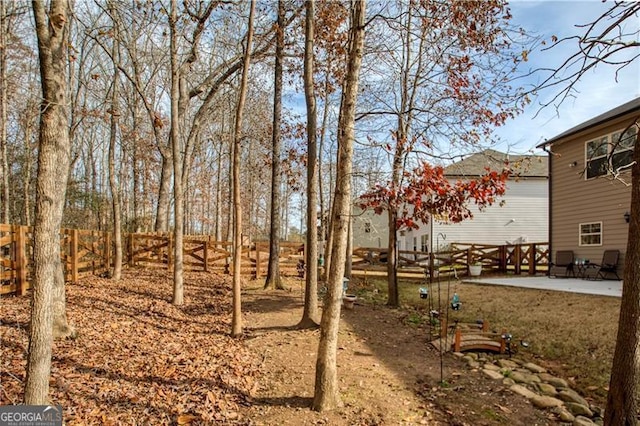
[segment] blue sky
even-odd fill
[[[575,96],[566,100],[558,108],[548,107],[540,111],[540,102],[548,99],[557,93],[555,89],[542,92],[526,109],[521,115],[498,130],[498,134],[505,142],[499,148],[516,153],[525,153],[543,141],[608,110],[640,96],[640,61],[636,61],[633,65],[622,71],[616,81],[615,68],[607,66],[598,67],[583,78],[576,87],[578,91]],[[535,33],[548,41],[553,34],[560,38],[573,34],[582,34],[585,30],[575,27],[576,24],[585,24],[594,20],[612,5],[611,1],[603,3],[599,0],[530,1],[526,0],[512,0],[510,4],[515,24]],[[575,51],[575,44],[545,52],[531,52],[525,68],[547,67],[556,66]],[[640,17],[629,25],[640,26]],[[537,154],[542,151],[534,150]]]

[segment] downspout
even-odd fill
[[[547,149],[548,145],[545,144],[542,148],[548,155],[548,257],[548,263],[551,263],[552,259],[552,243],[553,239],[552,237],[553,233],[552,220],[552,206],[553,202],[552,193],[552,164],[553,156],[551,152]],[[549,268],[547,274],[547,276],[549,272]]]

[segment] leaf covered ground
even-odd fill
[[[430,344],[424,327],[414,325],[405,311],[370,303],[357,304],[353,310],[342,310],[337,363],[343,407],[322,414],[311,410],[319,330],[295,330],[302,313],[302,281],[289,281],[289,291],[263,291],[260,281],[246,284],[243,292],[244,338],[230,339],[231,286],[229,278],[206,273],[188,273],[185,277],[185,306],[171,306],[172,279],[167,271],[127,270],[120,282],[91,276],[68,288],[68,316],[79,333],[76,339],[55,342],[51,383],[51,402],[63,406],[66,424],[154,425],[158,424],[325,425],[538,425],[557,424],[551,414],[533,408],[525,399],[509,392],[500,382],[488,380],[448,353],[443,358]],[[4,297],[0,302],[2,353],[0,360],[0,404],[21,403],[28,341],[29,298]],[[443,372],[446,385],[439,383]]]

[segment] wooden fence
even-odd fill
[[[399,276],[404,279],[421,279],[454,272],[461,275],[468,273],[468,265],[474,262],[481,262],[485,273],[535,274],[547,271],[549,262],[548,243],[536,243],[500,246],[458,243],[453,243],[449,251],[437,253],[410,251],[398,251]],[[61,255],[66,281],[76,282],[83,276],[107,273],[113,262],[113,246],[110,232],[69,229],[60,230]],[[14,293],[23,296],[30,287],[30,280],[32,273],[33,231],[31,227],[0,224],[0,294]],[[131,267],[153,267],[171,269],[173,265],[173,239],[171,234],[161,233],[125,234],[124,239],[124,263]],[[183,242],[184,266],[186,270],[225,273],[231,273],[232,244],[226,241],[215,241],[211,236],[185,236]],[[241,263],[241,274],[255,278],[266,277],[269,255],[269,242],[257,242],[244,248]],[[373,272],[385,275],[387,249],[371,248],[356,248],[353,253],[353,274]],[[294,242],[280,242],[279,266],[281,274],[287,276],[297,276],[297,263],[304,259],[303,244]]]
[[[449,250],[436,253],[400,250],[398,254],[398,274],[404,278],[424,279],[425,275],[432,278],[440,274],[455,273],[461,275],[468,274],[468,265],[481,262],[483,273],[510,273],[518,275],[525,273],[532,275],[547,272],[549,261],[549,243],[537,243],[506,245],[488,245],[468,243],[452,243]],[[387,249],[375,248],[356,248],[353,253],[352,270],[357,274],[363,274],[368,272],[379,273],[386,273]]]
[[[60,233],[61,255],[65,277],[68,282],[77,282],[82,276],[106,274],[113,264],[114,249],[110,232],[70,229],[62,229]],[[24,226],[0,224],[0,294],[13,294],[24,295],[30,287],[32,271],[33,237],[33,228]],[[149,233],[145,234],[124,234],[123,263],[131,267],[151,267],[171,269],[173,265],[173,235],[165,233]],[[232,242],[216,241],[210,236],[189,235],[183,238],[184,270],[224,273],[231,273]],[[269,242],[258,242],[249,246],[243,247],[243,255],[241,259],[241,274],[254,278],[266,276],[269,254]],[[279,264],[281,275],[297,275],[296,264],[303,258],[302,243],[281,242]]]

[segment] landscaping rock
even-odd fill
[[[500,367],[505,368],[512,370],[518,367],[518,364],[515,362],[510,360],[504,359],[499,359],[497,362],[497,363]]]
[[[485,368],[482,371],[485,375],[492,379],[497,380],[503,379],[504,377],[503,375],[498,372],[498,371]]]
[[[479,368],[480,366],[480,365],[477,361],[473,360],[469,360],[467,363],[470,368],[475,369]]]
[[[558,398],[566,402],[574,402],[588,407],[589,406],[588,402],[575,391],[571,389],[562,389],[558,394]]]
[[[504,386],[510,387],[516,384],[516,382],[512,379],[508,377],[505,377],[502,382]]]
[[[575,416],[569,412],[566,408],[562,407],[557,407],[553,409],[553,411],[558,417],[561,422],[564,422],[571,423],[575,420]]]
[[[561,400],[548,396],[537,395],[530,399],[533,405],[539,408],[547,408],[558,407],[562,405],[563,403]]]
[[[459,358],[461,358],[465,356],[465,354],[461,352],[453,352],[453,355]]]
[[[542,381],[550,384],[556,387],[557,388],[567,388],[569,387],[567,381],[561,378],[559,378],[547,373],[540,373],[539,376]]]
[[[536,393],[521,385],[517,384],[513,385],[512,385],[509,389],[515,393],[516,393],[528,399],[532,399],[538,396]]]
[[[546,383],[537,383],[536,386],[542,395],[551,396],[556,396],[558,393],[556,389],[553,385]]]
[[[574,420],[572,424],[572,426],[592,426],[596,424],[597,423],[592,422],[589,418],[582,416],[577,416]]]
[[[518,383],[533,384],[541,381],[539,377],[535,375],[531,374],[522,373],[518,371],[514,371],[508,376]]]
[[[590,418],[594,416],[592,411],[588,406],[581,404],[573,402],[566,402],[565,405],[569,411],[573,414],[577,416],[582,415]]]
[[[546,373],[547,371],[546,369],[533,363],[527,363],[523,365],[523,367],[534,373]]]
[[[500,371],[500,367],[494,364],[490,363],[486,363],[484,366],[484,369],[496,371]]]

